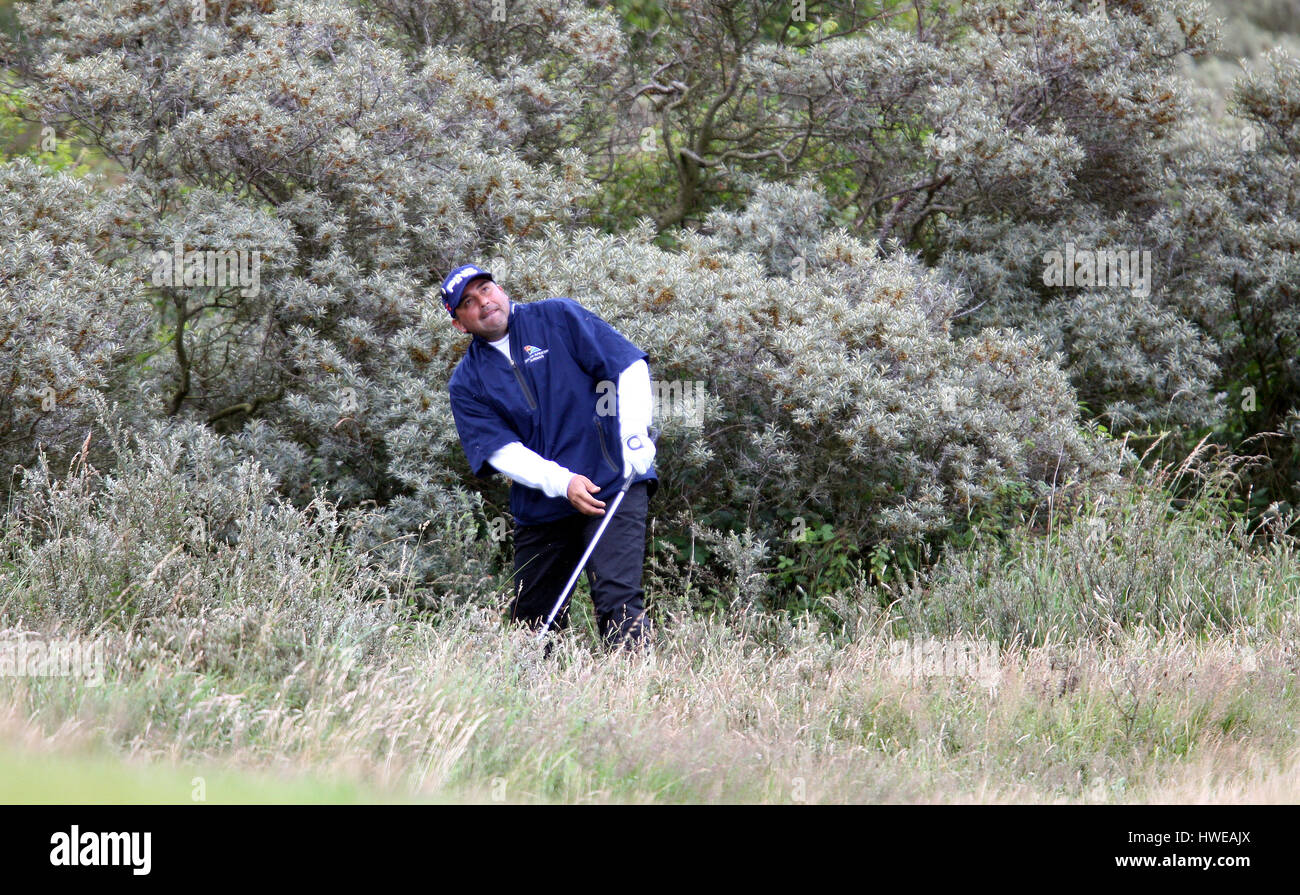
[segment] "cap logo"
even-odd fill
[[[456,274],[446,285],[443,290],[445,294],[449,296],[454,292],[457,285],[468,277],[473,276],[481,275],[482,272],[476,268],[470,267]]]

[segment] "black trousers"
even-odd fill
[[[646,634],[642,579],[648,500],[648,483],[644,481],[632,484],[585,566],[601,638],[610,646],[639,645]],[[514,596],[509,609],[509,617],[538,629],[550,613],[570,575],[605,517],[576,514],[557,521],[538,525],[517,527],[514,536]],[[572,592],[550,627],[559,631],[567,626]],[[614,503],[612,498],[606,502],[606,514]]]

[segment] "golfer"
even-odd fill
[[[585,566],[600,633],[610,647],[638,646],[648,637],[641,584],[648,500],[659,486],[653,467],[655,448],[647,433],[651,420],[651,391],[647,355],[600,318],[569,298],[552,298],[521,304],[513,303],[489,272],[469,263],[456,268],[443,280],[441,296],[456,329],[473,337],[449,382],[451,405],[461,443],[473,474],[484,479],[497,470],[512,480],[509,505],[514,519],[514,597],[509,608],[510,619],[538,628],[547,618],[605,514],[605,508],[629,475],[636,475]],[[551,626],[560,630],[568,624],[568,602]]]

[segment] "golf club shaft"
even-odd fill
[[[613,502],[607,510],[601,523],[588,545],[575,569],[537,636],[536,640],[540,642],[549,630],[550,625],[561,610],[570,592],[575,585],[591,554],[638,473],[634,470],[627,475]],[[647,436],[653,445],[658,439],[659,431],[652,426],[647,429]]]
[[[537,637],[539,641],[545,636],[552,622],[561,609],[570,591],[574,586],[605,529],[621,502],[636,473],[632,473],[628,476],[585,551],[543,626]]]

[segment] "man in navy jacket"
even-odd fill
[[[641,583],[647,504],[659,484],[653,468],[655,449],[647,434],[651,418],[651,394],[647,355],[597,316],[569,298],[555,298],[514,305],[490,273],[472,264],[454,269],[443,282],[442,299],[456,329],[473,337],[449,384],[451,404],[461,443],[473,474],[484,478],[498,470],[512,480],[510,507],[515,520],[514,595],[509,618],[537,627],[545,620],[627,474],[636,473],[631,486],[585,567],[601,634],[610,645],[638,644],[647,636]],[[555,629],[567,626],[568,605],[553,622]]]

